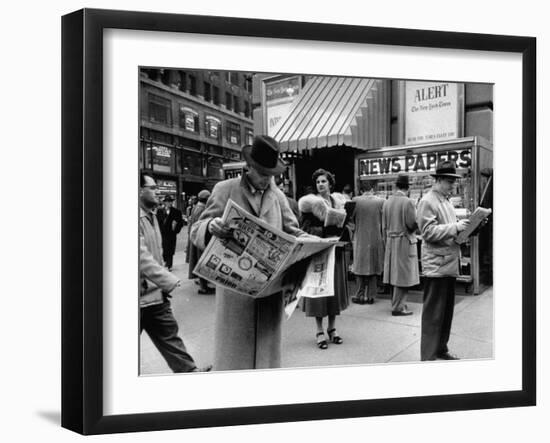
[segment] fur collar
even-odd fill
[[[325,199],[315,194],[307,194],[299,199],[298,203],[299,211],[302,213],[311,213],[320,220],[325,220],[329,207]],[[332,193],[331,196],[334,203],[334,209],[343,209],[346,201],[344,196],[339,193]]]

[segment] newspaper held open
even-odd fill
[[[470,215],[469,220],[470,223],[464,231],[460,232],[455,241],[456,243],[461,244],[465,243],[472,234],[486,218],[488,218],[492,211],[493,210],[481,207],[477,207],[474,212]]]
[[[295,237],[277,229],[249,213],[230,199],[221,219],[232,228],[232,236],[228,238],[212,237],[193,271],[197,275],[215,284],[242,294],[257,298],[267,296],[280,290],[294,290],[301,282],[305,274],[305,266],[297,263],[335,244],[335,239],[323,239],[309,236]]]

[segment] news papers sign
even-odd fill
[[[462,137],[462,129],[460,123],[462,119],[463,108],[461,96],[462,87],[459,83],[441,82],[414,82],[406,81],[405,86],[405,144],[411,144],[447,140]]]
[[[436,152],[422,153],[413,153],[404,155],[367,158],[359,159],[358,170],[359,168],[359,176],[364,178],[367,177],[373,178],[379,176],[395,174],[402,172],[422,172],[431,173],[435,172],[436,166],[440,161],[454,161],[457,169],[468,169],[471,165],[471,149],[465,149],[463,150],[452,150]]]

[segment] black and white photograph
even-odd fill
[[[139,66],[139,80],[139,192],[139,300],[139,375],[146,376],[185,373],[367,365],[422,364],[460,364],[464,360],[481,360],[494,358],[493,228],[494,213],[493,202],[493,120],[498,111],[494,105],[493,84],[420,79],[351,77],[280,72],[276,73]]]

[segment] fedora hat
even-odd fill
[[[432,177],[442,177],[459,178],[463,177],[457,174],[456,173],[456,169],[454,161],[441,161],[437,166],[434,174],[431,174]]]
[[[242,153],[245,160],[248,165],[253,167],[261,173],[267,175],[277,175],[282,173],[287,166],[279,156],[279,146],[275,139],[268,136],[261,135],[254,138],[252,145],[247,145],[242,148]]]
[[[395,186],[405,187],[409,188],[409,178],[408,174],[404,174],[402,173],[397,176],[395,184],[397,185]]]
[[[207,200],[210,196],[211,195],[209,191],[205,189],[199,192],[197,197],[198,197],[199,200]]]

